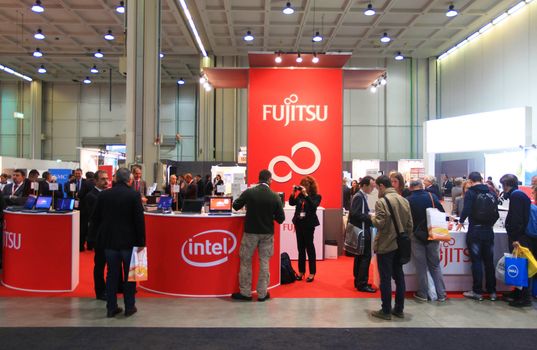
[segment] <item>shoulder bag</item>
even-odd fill
[[[345,233],[344,248],[346,252],[355,255],[363,255],[365,246],[365,225],[364,221],[361,228],[353,225],[350,221],[351,215],[349,211]],[[366,213],[365,212],[365,202],[362,206],[362,214]],[[357,195],[353,200],[356,200]],[[362,200],[366,200],[363,197]]]

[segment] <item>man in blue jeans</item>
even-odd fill
[[[487,185],[483,183],[483,178],[479,172],[471,172],[468,177],[468,181],[470,181],[470,186],[464,197],[463,209],[457,226],[457,230],[464,228],[464,222],[468,217],[469,223],[466,241],[470,253],[473,282],[472,290],[462,293],[465,297],[479,301],[483,300],[483,290],[482,286],[483,276],[483,264],[485,269],[486,290],[491,301],[497,300],[496,289],[495,269],[493,261],[494,243],[494,237],[493,226],[499,216],[497,208],[498,202],[495,192],[494,194]]]

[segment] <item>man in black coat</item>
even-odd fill
[[[129,179],[131,174],[127,168],[120,168],[116,173],[116,185],[109,190],[102,192],[98,197],[92,217],[92,223],[97,231],[98,239],[104,244],[106,262],[108,266],[108,271],[106,281],[107,307],[107,317],[113,317],[122,311],[117,302],[118,280],[122,268],[124,275],[128,276],[131,257],[134,246],[140,251],[145,245],[145,228],[143,208],[140,194],[135,191],[128,186]],[[126,276],[123,286],[125,309],[125,316],[130,316],[138,311],[135,305],[135,282],[129,282]]]
[[[13,182],[4,186],[2,192],[7,205],[23,205],[28,197],[30,190],[30,185],[26,178],[26,171],[23,169],[16,169],[13,171],[12,178]]]

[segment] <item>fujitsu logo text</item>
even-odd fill
[[[318,121],[322,122],[328,120],[328,105],[305,105],[297,104],[299,97],[295,94],[291,94],[290,96],[284,99],[284,105],[263,105],[263,120],[273,119],[275,121],[283,121],[285,122],[284,126],[288,126],[290,122],[300,122],[305,121],[307,122]]]
[[[22,236],[20,233],[16,233],[5,231],[4,230],[3,237],[3,244],[4,248],[11,249],[20,250],[21,248],[21,244]]]
[[[445,267],[449,264],[453,263],[470,262],[470,253],[468,248],[459,247],[455,247],[456,242],[453,236],[450,241],[442,242],[439,250],[440,256],[441,266]]]

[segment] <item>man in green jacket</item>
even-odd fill
[[[379,199],[376,203],[375,208],[375,214],[371,219],[373,224],[378,230],[373,247],[374,251],[377,255],[378,268],[380,277],[380,285],[382,305],[382,309],[371,313],[372,316],[386,320],[390,320],[392,315],[400,318],[404,318],[403,310],[404,306],[405,282],[402,264],[399,261],[397,254],[398,247],[397,242],[397,233],[393,220],[395,219],[400,230],[409,234],[413,232],[413,224],[410,206],[407,200],[398,194],[392,186],[389,176],[383,175],[378,177],[375,181],[377,185],[379,193]],[[391,281],[392,276],[396,285],[395,305],[392,310],[391,297],[392,292]],[[386,201],[388,201],[393,209],[394,215],[393,219]]]
[[[274,248],[274,222],[283,223],[285,216],[280,197],[270,189],[272,173],[267,170],[262,170],[259,174],[259,184],[252,188],[245,190],[238,199],[234,200],[233,207],[236,211],[246,206],[245,228],[241,243],[240,252],[240,263],[239,282],[240,292],[232,294],[232,298],[238,300],[251,301],[252,277],[252,257],[257,247],[260,262],[259,264],[260,268],[257,286],[258,301],[262,302],[270,298],[267,288],[270,280],[269,261],[273,254]]]

